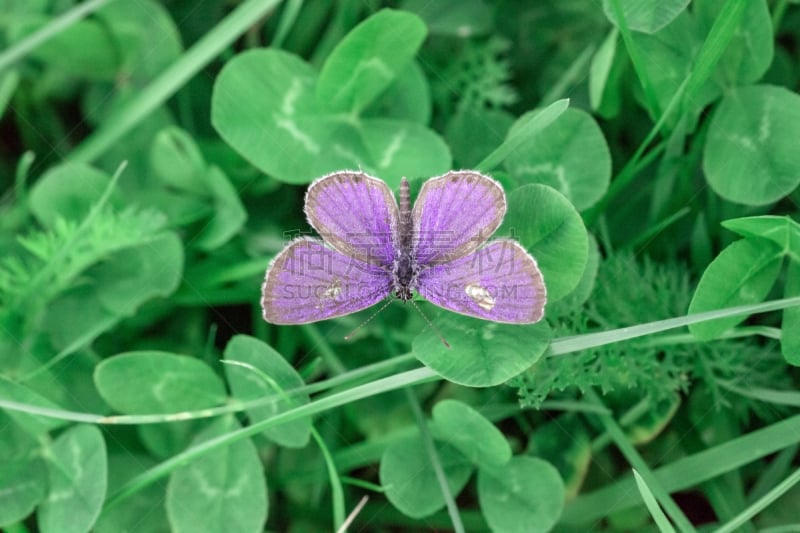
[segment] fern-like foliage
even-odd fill
[[[439,106],[450,114],[452,110],[459,111],[484,108],[501,108],[514,104],[518,99],[518,95],[510,83],[511,77],[511,69],[507,56],[510,46],[510,42],[500,37],[494,36],[485,41],[467,43],[455,60],[449,54],[439,76],[433,78],[433,94]]]
[[[736,404],[738,414],[745,417],[748,411],[759,411],[758,402],[738,399],[729,403],[730,393],[719,387],[718,382],[745,382],[750,386],[774,387],[789,386],[779,350],[760,341],[742,339],[701,343],[687,335],[668,342],[656,342],[651,338],[632,339],[566,355],[546,358],[510,383],[517,387],[523,404],[538,407],[547,397],[564,394],[570,397],[589,388],[598,388],[604,392],[634,393],[650,398],[653,405],[669,398],[677,392],[685,392],[691,383],[707,387],[716,409]],[[606,260],[601,264],[593,295],[583,308],[569,312],[555,323],[556,337],[613,329],[684,315],[692,295],[688,269],[679,264],[656,263],[646,258],[638,262],[631,254],[621,253]]]
[[[150,209],[129,208],[116,212],[108,207],[94,212],[83,223],[59,218],[49,229],[32,231],[26,235],[18,237],[19,249],[17,254],[0,259],[0,317],[22,314],[33,315],[56,296],[77,282],[86,269],[122,249],[143,244],[157,237],[166,224],[166,218],[160,212]]]

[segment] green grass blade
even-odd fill
[[[551,123],[566,110],[569,104],[569,99],[563,99],[555,102],[532,116],[525,125],[519,128],[514,135],[508,138],[499,146],[479,163],[477,164],[475,168],[482,171],[489,171],[497,167],[511,153],[515,150],[527,139]]]
[[[773,487],[777,485],[779,481],[792,467],[792,463],[800,448],[800,444],[796,444],[780,451],[761,472],[752,487],[747,497],[747,505],[751,504],[763,497]]]
[[[644,60],[641,56],[633,38],[630,28],[627,24],[621,4],[621,0],[610,0],[609,3],[615,18],[618,22],[618,26],[624,42],[625,46],[643,90],[644,97],[648,107],[654,117],[661,115],[661,111],[659,107],[657,95],[652,81],[648,75]]]
[[[684,458],[677,460],[654,471],[655,477],[666,491],[673,492],[687,489],[795,444],[800,433],[800,415],[796,415],[784,420]],[[562,520],[564,524],[579,525],[593,522],[611,513],[639,505],[641,501],[635,489],[635,483],[631,476],[603,488],[579,497],[566,506]]]
[[[730,533],[734,531],[768,506],[789,490],[800,481],[800,469],[797,469],[790,475],[761,498],[745,509],[732,520],[724,525],[715,532],[717,533]]]
[[[439,457],[435,447],[434,441],[428,428],[428,423],[422,411],[419,401],[410,388],[406,388],[405,391],[408,403],[411,407],[421,438],[424,443],[426,452],[433,467],[439,487],[444,498],[448,514],[452,522],[453,530],[457,533],[465,533],[465,531],[460,515]]]
[[[659,529],[663,533],[674,533],[675,530],[659,505],[651,491],[642,477],[634,468],[632,471],[639,491],[654,521]]]
[[[800,305],[800,297],[773,300],[757,304],[738,306],[652,322],[608,331],[565,337],[554,340],[551,344],[548,355],[560,355],[661,332],[695,323],[698,323],[718,318],[749,314],[753,314],[777,310]]]
[[[690,105],[698,89],[710,78],[732,39],[740,26],[748,0],[728,0],[722,8],[702,46],[697,56],[694,66],[689,75],[684,97],[684,110]]]
[[[49,23],[27,37],[18,42],[0,54],[0,73],[48,40],[78,21],[101,8],[108,3],[116,0],[90,0],[74,7],[70,10],[56,17]]]
[[[107,499],[105,508],[111,508],[143,488],[168,475],[175,469],[216,449],[255,435],[267,429],[295,419],[310,416],[350,403],[385,392],[428,382],[439,378],[428,368],[420,368],[381,379],[321,398],[303,406],[283,412],[274,417],[208,441],[204,442],[168,459],[130,480]]]
[[[180,89],[190,78],[196,74],[257,21],[278,4],[281,0],[248,0],[240,5],[210,31],[201,38],[176,61],[165,70],[112,117],[105,121],[101,127],[87,138],[69,154],[68,160],[89,163],[96,159],[133,128],[143,119]]]
[[[654,496],[679,529],[680,531],[692,533],[696,531],[667,491],[656,477],[620,427],[611,414],[597,415],[604,428],[619,449],[634,469],[634,475],[646,481],[648,492],[652,491],[651,498]],[[597,394],[590,389],[586,394],[587,399],[598,405],[603,406],[602,402]],[[645,496],[645,501],[650,509],[650,504]],[[658,504],[653,500],[653,505],[658,509]],[[664,521],[669,524],[665,516]]]
[[[794,407],[800,407],[800,392],[796,391],[767,389],[763,388],[748,388],[746,389],[738,387],[731,382],[723,381],[716,382],[724,388],[739,395],[755,399],[763,402]]]

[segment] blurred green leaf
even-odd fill
[[[658,401],[651,400],[651,406],[645,414],[639,417],[632,423],[624,425],[625,434],[633,445],[637,445],[646,444],[656,438],[666,427],[675,415],[681,404],[681,399],[679,395],[675,394]]]
[[[783,311],[783,317],[781,327],[781,350],[784,357],[787,362],[795,366],[800,366],[800,307],[796,307],[788,308]],[[800,296],[800,263],[796,260],[789,261],[786,277],[786,284],[784,290],[784,297],[789,297]]]
[[[762,85],[738,88],[729,92],[716,110],[709,129],[703,156],[703,167],[709,184],[715,192],[727,200],[749,205],[763,205],[775,202],[787,195],[800,185],[800,155],[793,140],[800,137],[800,96],[784,88]]]
[[[762,301],[776,281],[783,257],[778,247],[769,242],[744,239],[733,243],[723,250],[706,269],[698,284],[688,310],[690,314],[740,305],[756,303]],[[689,326],[690,331],[699,339],[704,340],[712,339],[744,320],[746,316],[740,316],[697,323]]]
[[[252,369],[230,364],[225,366],[225,372],[234,397],[241,401],[245,401],[277,395],[277,399],[263,406],[251,408],[246,411],[251,424],[274,417],[279,413],[307,404],[309,400],[308,395],[294,395],[290,397],[280,398],[287,391],[301,387],[306,384],[297,372],[283,357],[270,346],[252,336],[236,335],[227,343],[224,354],[226,361],[246,363],[261,372],[263,376]],[[266,437],[280,445],[290,447],[305,447],[310,439],[311,419],[305,418],[283,424],[277,427],[268,429],[263,433]],[[265,382],[265,376],[271,380]]]
[[[92,270],[91,275],[95,279],[98,300],[106,309],[123,316],[132,314],[143,302],[156,296],[166,296],[176,289],[180,281],[183,268],[183,250],[179,239],[173,233],[166,233],[147,244],[121,251]]]
[[[44,533],[80,533],[89,531],[99,516],[106,493],[107,479],[107,459],[105,442],[102,434],[96,426],[76,425],[60,435],[52,444],[48,453],[50,483],[48,496],[39,507],[37,519],[40,530]]]
[[[528,368],[542,356],[549,343],[551,331],[546,321],[524,325],[495,323],[442,311],[433,321],[437,329],[427,328],[412,341],[412,353],[424,364],[449,381],[471,387],[487,387],[499,385]],[[439,334],[450,343],[451,349],[444,345]]]
[[[541,459],[517,455],[503,466],[493,469],[481,468],[478,473],[478,494],[482,512],[493,531],[515,533],[548,532],[556,523],[563,509],[565,493],[564,485],[555,467]]]
[[[619,1],[626,24],[632,30],[645,33],[654,33],[668,24],[687,8],[690,0],[603,0],[603,10],[610,21],[614,24],[618,23],[610,2]]]
[[[565,499],[572,499],[578,494],[589,469],[593,457],[591,439],[586,426],[579,417],[573,413],[560,416],[537,426],[528,443],[527,454],[541,458],[556,467],[565,485]]]
[[[164,502],[166,480],[143,488],[129,498],[125,504],[111,507],[105,506],[93,529],[97,533],[118,533],[122,531],[146,531],[150,533],[170,533]],[[152,458],[143,452],[137,452],[127,447],[129,443],[125,440],[109,441],[109,455],[108,460],[109,478],[108,491],[111,495],[126,481],[157,463]]]
[[[611,156],[603,134],[591,115],[578,109],[567,109],[554,121],[523,141],[505,160],[505,168],[522,182],[545,184],[557,190],[571,201],[578,210],[584,210],[595,204],[607,191],[611,175]],[[509,136],[514,136],[529,117],[530,113],[521,116],[510,130]]]
[[[96,368],[94,377],[97,388],[104,400],[117,411],[126,414],[143,414],[170,413],[219,406],[225,402],[226,396],[223,382],[205,363],[192,357],[157,351],[141,351],[120,354],[102,361]]]
[[[52,227],[59,217],[70,220],[80,220],[87,216],[91,208],[103,195],[110,183],[110,178],[107,174],[87,165],[79,163],[65,163],[48,169],[30,190],[29,205],[32,213],[43,226]],[[111,195],[110,201],[112,205],[123,206],[119,192],[115,190]]]
[[[139,84],[146,82],[160,73],[180,56],[183,48],[179,31],[165,6],[154,0],[137,0],[133,2],[112,2],[96,13],[96,17],[101,20],[105,27],[113,33],[116,46],[115,53],[121,56],[122,70],[127,77],[124,81]]]
[[[317,98],[327,110],[344,113],[358,113],[371,102],[387,87],[412,59],[425,38],[426,30],[424,23],[416,16],[408,12],[383,9],[362,22],[347,34],[336,46],[323,65],[316,88]]]
[[[457,448],[473,465],[492,467],[503,465],[511,459],[511,449],[504,435],[488,420],[468,405],[456,400],[448,399],[439,402],[435,405],[432,412],[433,416],[431,427],[431,432],[434,438],[442,442],[446,442]]]
[[[4,376],[0,376],[0,398],[26,405],[48,409],[58,409],[59,406],[24,385],[11,381]],[[29,434],[38,438],[50,431],[66,425],[66,421],[48,417],[38,416],[14,410],[9,410],[7,415]]]
[[[41,62],[48,68],[55,68],[67,75],[96,80],[112,80],[119,67],[119,58],[113,44],[112,37],[102,23],[91,19],[84,19],[72,24],[51,37],[32,50],[28,57]],[[51,18],[43,16],[30,16],[17,21],[12,27],[11,41],[18,41],[51,23]]]
[[[501,110],[470,107],[460,111],[450,117],[445,129],[445,137],[452,151],[456,168],[474,168],[498,146],[502,144],[514,122],[514,117],[509,113]]]
[[[35,437],[16,423],[5,411],[0,411],[0,467],[0,526],[6,526],[22,520],[32,512],[36,506],[46,495],[48,482],[45,464],[38,452],[39,445]]]
[[[267,487],[263,469],[256,447],[248,438],[220,448],[205,456],[175,470],[170,477],[167,490],[166,507],[172,531],[194,533],[228,531],[257,533],[263,531],[268,511]],[[195,439],[195,445],[222,436],[239,428],[238,424],[232,416],[218,419]]]
[[[606,38],[593,56],[590,68],[589,86],[590,102],[593,110],[598,110],[602,103],[604,94],[607,90],[609,77],[616,53],[619,36],[618,28],[614,27],[608,34]]]
[[[150,165],[158,177],[167,185],[188,193],[202,195],[208,191],[208,187],[202,178],[207,168],[203,155],[193,137],[187,132],[175,126],[171,126],[159,131],[153,141],[149,151]]]
[[[717,82],[723,87],[753,83],[759,81],[772,63],[774,51],[774,38],[770,11],[766,0],[744,0],[744,11],[741,24],[735,31],[717,66],[715,77]],[[719,17],[729,0],[696,0],[692,7],[692,13],[696,18],[700,35],[705,35]]]
[[[199,429],[207,425],[207,420],[188,420],[184,421],[172,421],[165,423],[157,423],[143,424],[136,427],[137,436],[146,450],[155,458],[166,459],[175,455],[186,449],[196,435]]]
[[[451,36],[463,38],[486,34],[491,31],[493,14],[489,5],[482,0],[440,0],[436,2],[432,2],[425,0],[404,0],[399,6],[404,10],[412,12],[422,18],[431,34]]]
[[[443,508],[445,504],[435,473],[420,437],[414,436],[395,441],[386,448],[380,460],[380,481],[390,502],[405,515],[415,518],[420,518],[428,516]],[[473,471],[473,466],[457,449],[446,443],[436,442],[435,446],[451,493],[455,496],[463,489]]]
[[[146,302],[154,298],[168,296],[178,287],[183,269],[183,248],[178,237],[171,233],[164,233],[143,245],[124,249],[85,271],[86,279],[91,279],[93,283],[78,285],[65,291],[50,302],[43,317],[42,325],[57,348],[72,351],[86,345],[126,317],[132,315]]]
[[[477,169],[488,172],[500,165],[509,155],[513,153],[524,143],[535,137],[540,131],[549,125],[568,109],[569,99],[561,99],[549,105],[545,108],[528,113],[525,119],[518,121],[515,128],[509,132],[504,141],[476,165]]]
[[[427,125],[430,121],[432,110],[431,93],[428,81],[423,70],[416,61],[410,61],[406,67],[402,69],[389,87],[365,109],[362,115],[365,118],[375,118],[380,117],[407,121]]]
[[[206,251],[214,250],[231,240],[243,227],[247,218],[247,214],[236,190],[227,177],[219,168],[214,166],[209,168],[205,174],[205,181],[211,195],[210,202],[214,208],[210,218],[197,235],[189,241],[189,244]]]

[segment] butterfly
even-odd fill
[[[310,185],[305,196],[305,213],[309,222],[323,239],[303,237],[293,240],[275,257],[266,271],[261,300],[264,320],[274,324],[303,324],[345,315],[372,306],[393,294],[402,301],[411,300],[415,292],[433,304],[461,314],[499,322],[520,324],[537,322],[542,318],[546,301],[546,290],[542,274],[532,256],[516,241],[509,239],[487,241],[500,225],[506,212],[506,198],[503,188],[497,181],[476,171],[453,171],[425,181],[412,208],[408,180],[401,178],[399,204],[386,182],[359,171],[340,171],[319,178]]]

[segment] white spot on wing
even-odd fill
[[[319,310],[325,309],[326,305],[337,300],[341,294],[341,282],[339,278],[334,278],[333,282],[322,290],[319,294],[320,303],[315,307]]]
[[[332,284],[325,289],[322,296],[326,299],[337,299],[341,293],[341,282],[337,277]]]
[[[491,311],[494,307],[496,302],[487,289],[478,284],[467,284],[465,287],[465,292],[478,306],[487,311]]]

